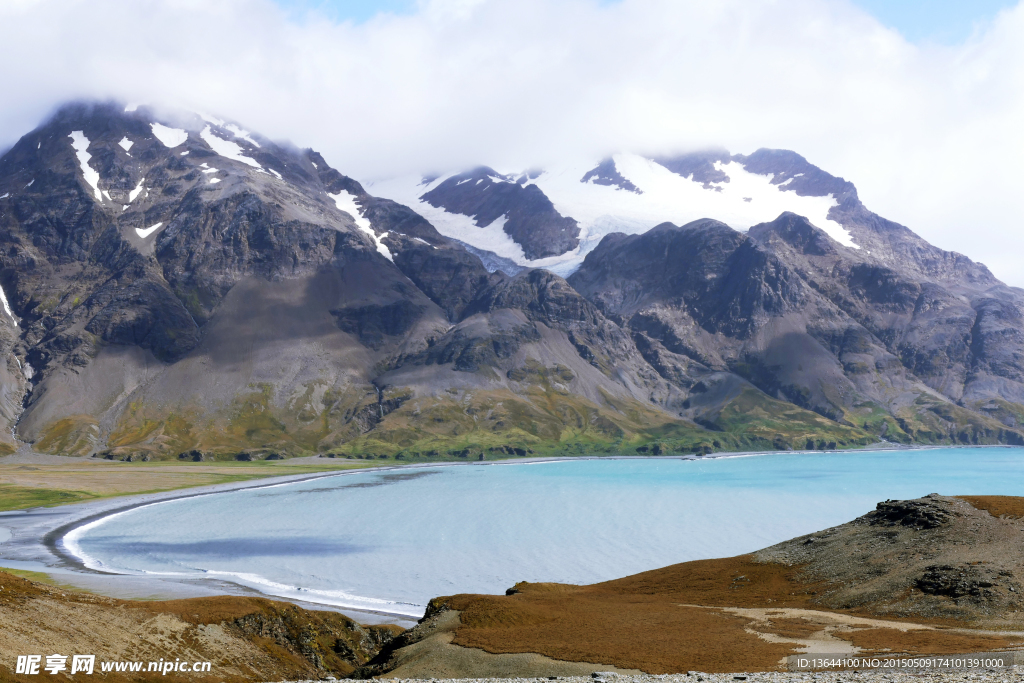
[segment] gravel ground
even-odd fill
[[[937,671],[916,669],[896,670],[891,669],[863,671],[823,672],[775,672],[712,674],[697,672],[668,675],[642,675],[632,676],[611,674],[601,677],[501,678],[471,679],[376,679],[385,680],[389,683],[548,683],[553,680],[562,683],[733,683],[741,681],[748,683],[812,683],[871,682],[878,681],[888,683],[935,681],[942,683],[947,681],[1016,682],[1024,681],[1024,666],[1015,665],[996,669],[948,670]],[[284,683],[322,683],[315,681],[281,682]]]

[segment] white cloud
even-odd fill
[[[295,24],[270,0],[21,0],[0,2],[0,75],[6,102],[0,110],[0,148],[12,143],[62,101],[77,97],[105,97],[190,106],[236,120],[264,135],[318,148],[339,170],[359,178],[487,164],[512,170],[568,156],[599,155],[617,151],[664,152],[716,145],[747,153],[762,146],[794,149],[830,172],[854,181],[868,207],[907,225],[936,244],[987,262],[1002,279],[1024,287],[1024,270],[1014,262],[1024,246],[1019,197],[1024,180],[1024,128],[1024,6],[1006,11],[960,46],[913,45],[844,0],[625,0],[611,5],[592,0],[432,0],[410,16],[385,15],[361,24],[334,24],[314,16]]]

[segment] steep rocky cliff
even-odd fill
[[[214,117],[109,104],[73,104],[27,135],[0,158],[0,280],[6,303],[0,318],[0,449],[30,441],[38,451],[124,459],[189,457],[254,458],[316,453],[357,457],[480,458],[555,452],[692,452],[744,448],[831,448],[888,439],[942,443],[1024,442],[1017,424],[1023,417],[1021,293],[996,281],[983,266],[932,247],[908,230],[866,212],[850,184],[823,173],[792,153],[761,153],[741,158],[748,175],[767,163],[787,195],[832,199],[825,230],[792,213],[742,232],[711,219],[645,231],[584,242],[579,222],[546,197],[534,173],[508,178],[485,168],[435,183],[425,201],[476,216],[483,232],[503,217],[503,235],[532,259],[565,253],[588,254],[568,281],[546,269],[494,268],[501,258],[439,233],[431,219],[402,204],[369,194],[360,183],[330,167],[319,153],[272,142]],[[741,162],[679,157],[659,168],[720,189]],[[644,201],[645,193],[608,160],[572,182]]]

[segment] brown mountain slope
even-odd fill
[[[166,601],[131,601],[119,600],[48,586],[0,572],[0,681],[32,681],[40,676],[17,675],[13,668],[17,655],[96,654],[95,676],[100,677],[100,661],[151,661],[180,659],[190,662],[211,662],[211,672],[191,675],[167,673],[102,674],[103,681],[203,680],[213,676],[222,681],[256,681],[342,677],[372,657],[402,629],[395,626],[362,626],[338,613],[309,611],[292,605],[258,598],[221,597]],[[78,674],[71,679],[92,678]]]

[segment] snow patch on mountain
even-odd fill
[[[129,192],[129,203],[134,202],[144,189],[143,184],[146,178],[142,178],[134,189]]]
[[[340,190],[337,194],[328,194],[334,201],[338,209],[351,216],[359,229],[368,235],[373,241],[379,253],[380,253],[389,260],[393,261],[393,257],[388,247],[381,242],[381,238],[377,236],[370,223],[363,215],[362,211],[355,200],[355,196],[344,190]],[[382,237],[387,236],[387,231]]]
[[[187,141],[188,134],[185,130],[168,127],[158,123],[152,123],[151,128],[155,137],[168,148],[173,148],[178,146]]]
[[[134,142],[128,139],[125,135],[117,144],[122,147],[126,152],[129,152],[131,148],[134,144]]]
[[[210,126],[206,126],[200,134],[201,137],[214,152],[223,157],[237,161],[255,168],[262,171],[262,166],[253,159],[244,155],[243,150],[239,145],[231,141],[225,140],[214,134]]]
[[[15,327],[19,325],[10,307],[9,302],[3,289],[0,285],[0,302],[2,302],[3,307],[5,311],[14,323]]]
[[[257,148],[261,147],[259,143],[252,138],[249,132],[233,124],[228,124],[223,126],[226,130],[230,131],[234,136],[245,140]]]
[[[773,176],[749,173],[740,162],[716,163],[715,168],[729,175],[729,182],[715,183],[707,190],[702,183],[675,173],[656,162],[636,154],[619,154],[612,157],[614,170],[634,192],[617,185],[590,182],[598,162],[590,160],[562,165],[525,178],[520,174],[488,177],[495,182],[522,182],[538,186],[551,201],[560,215],[574,218],[580,226],[579,247],[562,255],[536,260],[527,260],[521,247],[503,232],[504,219],[483,227],[477,226],[473,218],[434,207],[419,198],[456,174],[443,175],[428,182],[414,176],[371,182],[366,186],[371,193],[406,205],[419,213],[444,235],[510,260],[521,266],[545,268],[563,276],[571,274],[604,236],[612,232],[642,233],[666,221],[680,226],[703,217],[717,219],[742,232],[757,224],[773,220],[786,210],[804,216],[838,243],[851,248],[859,248],[847,230],[828,217],[829,210],[838,204],[834,196],[801,196],[786,188],[789,183],[772,184]]]
[[[434,226],[441,234],[485,251],[489,251],[520,264],[528,263],[522,248],[502,229],[507,219],[504,215],[484,227],[476,225],[474,217],[448,212],[442,208],[435,207],[419,198],[456,174],[448,174],[437,178],[428,183],[423,183],[421,176],[408,176],[367,184],[367,191],[373,195],[390,199],[410,207]]]
[[[75,150],[85,181],[93,188],[97,201],[102,201],[103,198],[98,185],[100,178],[99,173],[91,168],[88,163],[93,156],[86,151],[90,144],[89,139],[85,136],[83,131],[73,131],[68,135],[72,140],[72,146]]]
[[[140,238],[145,238],[152,234],[158,230],[163,226],[163,221],[144,229],[140,228],[136,228],[136,232]]]
[[[729,175],[729,182],[715,184],[706,190],[701,183],[672,172],[656,162],[634,154],[620,154],[613,157],[617,171],[644,193],[638,194],[605,185],[578,182],[587,164],[545,172],[526,184],[536,184],[548,197],[560,213],[576,218],[581,228],[580,241],[594,244],[611,231],[641,233],[665,221],[680,225],[702,218],[714,218],[742,232],[757,224],[773,220],[786,210],[805,217],[839,243],[847,247],[858,248],[848,231],[827,217],[829,210],[838,203],[832,195],[822,197],[800,196],[781,185],[772,185],[772,176],[749,173],[739,162],[716,163],[715,167]]]
[[[219,127],[223,127],[226,122],[218,118],[208,114],[204,112],[196,112],[199,117],[205,121],[211,124]]]

